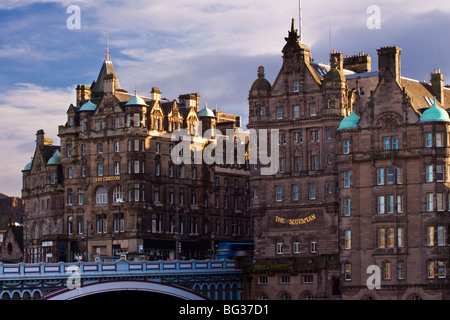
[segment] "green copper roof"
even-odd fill
[[[354,111],[354,109],[353,109],[350,115],[349,115],[343,119],[342,120],[338,129],[336,130],[350,129],[354,129],[358,128],[357,124],[360,119],[360,118]]]
[[[84,103],[80,109],[80,111],[95,111],[97,107],[97,105],[96,105],[90,101],[89,101],[85,103]]]
[[[60,156],[57,154],[56,154],[52,156],[47,163],[47,165],[59,165],[60,163]]]
[[[206,105],[205,108],[201,110],[198,114],[199,117],[215,117],[214,111],[210,110]]]
[[[30,171],[31,170],[32,162],[32,161],[28,163],[28,165],[27,163],[23,170],[24,171]]]
[[[436,121],[450,122],[450,120],[448,112],[442,108],[436,105],[436,99],[435,97],[434,102],[434,103],[431,107],[424,111],[419,122]]]
[[[135,96],[134,96],[127,101],[126,106],[133,105],[141,105],[145,106],[147,105],[143,99],[135,94]]]

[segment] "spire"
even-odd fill
[[[301,4],[301,0],[299,0],[299,40],[301,43],[303,39],[302,38],[302,13]]]
[[[107,33],[107,43],[105,57],[105,61],[111,61],[111,57],[109,49],[109,30]]]

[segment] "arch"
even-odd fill
[[[39,300],[42,296],[42,294],[40,290],[35,290],[32,295],[32,299],[35,300]]]
[[[125,193],[124,189],[120,184],[116,184],[118,185],[115,185],[112,191],[113,204],[114,203],[119,203],[124,202],[125,197]]]
[[[95,203],[98,204],[103,204],[108,203],[108,193],[107,189],[103,186],[99,186],[96,190],[95,197],[96,195],[96,199]]]
[[[121,291],[135,291],[156,293],[185,300],[205,300],[206,298],[189,289],[169,284],[163,284],[158,282],[139,280],[115,280],[111,281],[107,281],[89,284],[78,289],[62,289],[44,298],[44,300],[72,300],[97,294]]]

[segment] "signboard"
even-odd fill
[[[275,222],[282,224],[297,225],[299,225],[309,223],[317,219],[315,214],[311,214],[311,215],[301,218],[294,219],[290,219],[284,218],[277,216],[275,216]]]
[[[108,177],[103,177],[95,178],[95,182],[102,182],[111,181],[120,180],[120,176],[106,176]]]

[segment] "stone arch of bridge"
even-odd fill
[[[72,300],[93,297],[96,295],[127,291],[132,293],[143,292],[161,295],[162,300],[166,296],[169,298],[177,298],[183,300],[206,300],[206,298],[195,292],[186,288],[174,285],[157,282],[142,280],[113,280],[87,284],[79,288],[69,289],[67,288],[59,290],[43,298],[43,300]]]

